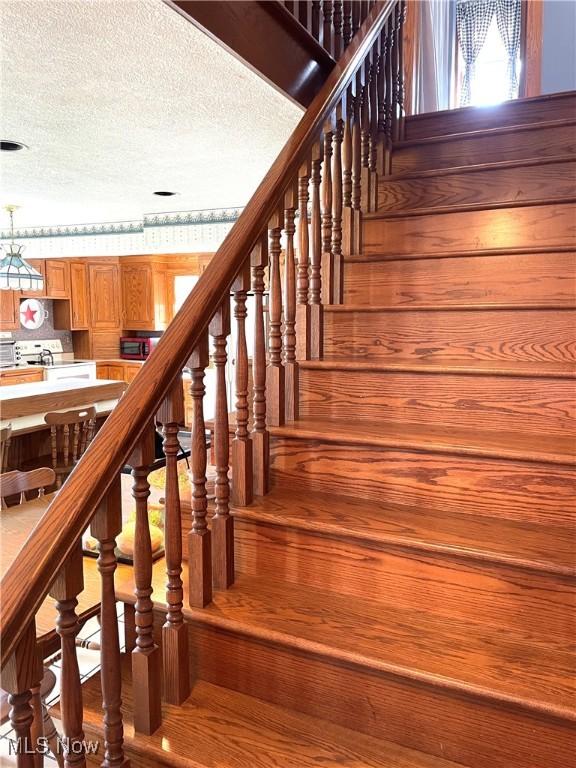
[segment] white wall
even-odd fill
[[[544,0],[543,9],[542,75],[542,94],[572,90],[576,90],[576,0]]]

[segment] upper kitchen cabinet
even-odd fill
[[[121,269],[123,316],[123,329],[128,330],[164,330],[169,322],[166,309],[166,272],[164,266],[151,259],[144,262],[140,262],[123,259]]]
[[[46,290],[47,286],[46,279],[46,264],[44,259],[26,259],[27,263],[39,272],[41,273],[44,279],[43,287],[39,290],[18,291],[20,298],[30,297],[34,298],[47,296]]]
[[[20,294],[10,290],[0,290],[0,331],[16,330],[20,328],[19,313],[19,298]]]
[[[68,259],[67,264],[69,275],[69,301],[55,301],[54,306],[54,324],[57,329],[80,330],[87,330],[90,326],[90,305],[88,281],[88,266],[86,261]]]
[[[70,297],[70,264],[69,259],[45,259],[45,294],[48,298],[57,299],[66,299]]]
[[[118,260],[106,260],[102,259],[97,262],[88,262],[88,275],[90,296],[91,318],[91,331],[120,329],[121,325],[120,272]]]

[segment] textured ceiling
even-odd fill
[[[0,137],[25,142],[31,150],[1,154],[0,204],[21,204],[16,217],[17,227],[140,219],[143,213],[228,207],[245,204],[302,115],[301,110],[159,0],[0,0],[1,58],[0,83]],[[157,190],[179,191],[178,197],[158,198],[151,194]]]

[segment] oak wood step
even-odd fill
[[[129,656],[124,656],[122,667],[122,696],[124,704],[125,746],[134,766],[149,768],[160,766],[174,766],[180,768],[314,768],[319,766],[353,768],[458,768],[456,763],[419,752],[354,731],[315,717],[308,716],[202,680],[196,681],[190,697],[180,706],[163,704],[164,722],[152,736],[135,735],[131,716],[135,692],[132,685]],[[85,730],[90,737],[101,736],[102,702],[100,680],[97,674],[82,687],[86,715]]]
[[[392,157],[392,174],[475,165],[479,163],[493,163],[542,158],[564,155],[574,156],[576,152],[576,122],[573,115],[571,120],[550,121],[526,126],[520,125],[420,139],[396,143]]]
[[[445,306],[393,307],[358,305],[325,306],[324,319],[324,353],[327,360],[349,360],[371,362],[418,361],[423,359],[441,362],[475,365],[479,361],[490,361],[507,365],[521,363],[566,363],[572,365],[576,359],[576,313],[569,309],[541,309],[482,306],[471,308],[460,305]]]
[[[534,124],[536,128],[542,121],[571,118],[576,117],[576,92],[566,91],[542,96],[511,100],[491,107],[467,107],[420,114],[406,117],[405,128],[407,138],[417,138],[449,134],[459,131],[472,131],[507,125]]]
[[[545,363],[485,361],[477,361],[473,365],[458,361],[442,362],[426,359],[408,360],[397,360],[377,362],[357,360],[325,359],[323,360],[304,360],[299,362],[300,369],[305,370],[386,372],[402,372],[425,373],[442,375],[447,374],[454,374],[476,376],[497,376],[572,379],[576,378],[576,363]]]
[[[439,308],[466,303],[468,309],[477,306],[524,306],[528,304],[540,307],[576,307],[576,252],[565,251],[542,254],[536,253],[478,256],[460,256],[416,260],[408,259],[372,261],[346,260],[344,266],[344,303],[388,306],[406,306],[435,305]]]
[[[412,426],[442,425],[443,430],[458,429],[482,430],[522,435],[543,433],[561,438],[573,436],[576,423],[576,380],[563,378],[534,379],[530,376],[499,376],[484,369],[481,376],[445,371],[440,376],[438,370],[427,371],[424,366],[419,370],[397,371],[340,369],[302,366],[300,371],[299,384],[300,418],[343,419],[380,426],[382,432],[387,432],[389,422],[407,422]]]
[[[560,246],[576,248],[576,218],[573,204],[549,204],[502,209],[425,214],[388,219],[378,218],[378,213],[364,219],[362,229],[362,243],[363,253],[391,254],[418,253],[456,253],[474,249],[517,248],[529,249],[534,245],[554,249]]]
[[[576,575],[576,540],[568,535],[565,527],[548,524],[544,525],[507,519],[496,514],[491,518],[430,509],[423,505],[415,507],[397,504],[377,504],[349,496],[275,488],[266,497],[256,497],[251,506],[234,508],[236,519],[262,525],[312,533],[346,541],[352,540],[380,548],[434,554],[471,561],[478,561],[549,574],[572,577]]]
[[[537,645],[531,641],[530,631],[499,633],[490,627],[473,622],[463,624],[447,622],[430,610],[403,612],[366,599],[353,601],[329,591],[295,590],[293,585],[271,579],[239,575],[233,588],[217,594],[213,604],[204,609],[186,609],[186,614],[192,618],[232,631],[250,632],[264,640],[295,644],[305,651],[316,652],[371,669],[407,677],[444,688],[458,689],[492,701],[515,704],[530,710],[576,722],[573,669],[569,648],[550,636],[548,644]],[[506,660],[506,678],[500,674],[500,666]]]
[[[490,207],[502,207],[544,203],[551,201],[573,198],[576,192],[576,158],[568,156],[559,158],[527,161],[522,164],[508,163],[479,165],[461,169],[450,169],[449,173],[425,172],[420,175],[410,174],[408,178],[397,177],[383,177],[378,183],[378,211],[391,217],[410,213],[415,214],[428,211],[441,212],[449,209],[472,210]]]
[[[570,466],[574,464],[576,435],[561,436],[542,434],[504,432],[500,430],[481,430],[434,424],[423,425],[414,423],[385,421],[377,424],[359,424],[354,420],[330,418],[306,418],[306,419],[270,429],[275,436],[315,439],[352,445],[364,445],[432,452],[454,455],[465,455]]]

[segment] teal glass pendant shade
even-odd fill
[[[6,254],[0,262],[0,289],[9,290],[32,290],[37,291],[43,288],[43,275],[26,262],[21,256],[24,246],[12,243],[4,247]]]

